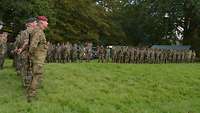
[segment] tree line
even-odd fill
[[[49,19],[49,27],[46,31],[47,39],[53,42],[65,42],[69,41],[73,43],[74,42],[90,41],[96,44],[113,45],[131,45],[135,46],[142,45],[165,44],[174,44],[178,41],[182,44],[192,45],[193,48],[199,48],[200,42],[200,0],[129,0],[0,0],[0,20],[4,22],[12,31],[13,39],[17,34],[18,32],[24,28],[23,22],[30,17],[41,15],[46,15]],[[178,33],[181,37],[176,37]]]

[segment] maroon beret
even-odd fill
[[[47,17],[45,16],[37,16],[37,19],[40,20],[44,21],[48,21]]]

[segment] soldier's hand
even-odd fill
[[[17,54],[21,54],[22,50],[21,48],[17,50]]]
[[[17,53],[18,49],[17,48],[11,51],[13,53]]]

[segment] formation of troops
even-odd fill
[[[143,48],[125,47],[121,47],[113,49],[113,51],[112,62],[119,63],[154,63],[189,63],[194,62],[196,58],[196,54],[194,51],[190,50],[165,50],[157,49],[147,48]]]
[[[53,44],[49,43],[49,47],[47,53],[48,54],[46,60],[48,63],[52,62],[57,63],[78,62],[94,60],[95,59],[99,62],[106,63],[104,62],[119,63],[153,63],[151,64],[160,63],[190,63],[195,62],[196,58],[196,54],[195,51],[189,50],[166,50],[147,48],[140,48],[124,46],[106,46],[108,47],[100,46],[92,47],[93,43],[79,44],[72,44],[68,42],[67,43],[59,44]]]
[[[3,69],[4,62],[7,51],[9,51],[14,55],[13,65],[16,69],[17,74],[21,77],[23,86],[26,92],[28,102],[31,102],[36,96],[38,88],[42,88],[43,66],[45,62],[50,63],[61,63],[80,62],[84,62],[82,61],[88,62],[92,60],[95,60],[100,63],[148,63],[152,64],[159,63],[191,63],[196,61],[196,53],[191,50],[166,50],[147,48],[141,48],[126,46],[94,46],[91,42],[79,43],[70,43],[70,42],[54,44],[47,42],[45,36],[44,31],[48,25],[48,19],[44,16],[39,16],[35,18],[29,18],[25,23],[26,29],[22,31],[17,35],[16,40],[12,46],[15,48],[7,50],[7,39],[8,33],[2,30],[2,23],[0,23],[0,70]]]
[[[86,61],[90,61],[92,59],[93,51],[92,49],[93,45],[92,43],[87,42],[83,44],[72,44],[68,42],[67,43],[57,44],[48,43],[48,48],[46,61],[49,63],[53,62],[58,63],[76,62],[80,61],[80,62],[84,60]]]

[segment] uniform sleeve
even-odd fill
[[[0,36],[0,44],[2,44],[3,40],[2,41],[2,36]]]
[[[16,38],[16,41],[14,42],[14,46],[17,47],[19,46],[20,38],[20,34],[18,34]]]
[[[22,43],[20,48],[25,49],[25,47],[27,47],[29,41],[29,37],[30,37],[28,32],[26,31],[28,30],[24,31],[23,36],[24,37],[20,39],[22,39],[21,42]]]
[[[4,43],[7,43],[7,36],[4,36]]]
[[[40,35],[40,32],[33,32],[30,42],[29,52],[32,53],[33,53],[34,49],[37,47],[40,40],[39,41],[40,37],[39,39]]]

